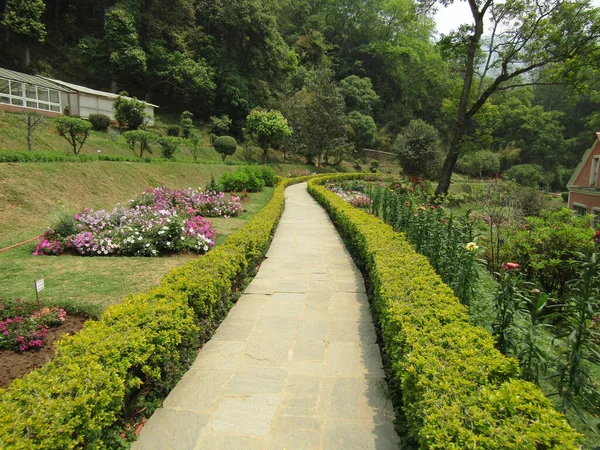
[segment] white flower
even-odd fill
[[[172,245],[171,244],[171,242],[167,241],[166,244],[168,246]]]
[[[474,242],[468,242],[465,247],[468,251],[474,252],[480,247]]]

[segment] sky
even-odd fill
[[[456,1],[447,7],[439,6],[435,17],[437,28],[439,34],[447,34],[451,31],[457,29],[460,24],[467,23],[472,23],[472,17],[467,1]],[[600,7],[600,0],[592,0],[591,2],[594,7]]]

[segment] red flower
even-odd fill
[[[507,271],[519,268],[521,266],[517,263],[511,262],[507,262],[503,264],[502,267],[505,271]]]

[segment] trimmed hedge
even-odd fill
[[[309,176],[286,180],[279,184],[268,204],[237,232],[227,237],[224,243],[185,266],[171,270],[163,279],[160,286],[142,294],[128,296],[123,303],[107,309],[99,321],[88,321],[82,331],[59,342],[55,358],[43,367],[13,382],[7,390],[0,390],[0,449],[36,449],[115,448],[119,439],[115,425],[142,385],[160,384],[167,376],[163,369],[169,362],[176,361],[181,367],[180,352],[198,342],[198,338],[207,339],[231,306],[234,291],[254,269],[266,252],[284,205],[284,187],[307,180]]]
[[[564,417],[553,408],[552,404],[535,385],[518,379],[519,369],[516,360],[506,357],[495,349],[493,337],[483,329],[470,324],[466,309],[437,275],[424,256],[417,254],[403,236],[377,218],[350,205],[322,186],[325,181],[360,178],[366,175],[339,175],[308,181],[309,191],[327,211],[360,265],[367,270],[373,284],[374,306],[380,322],[384,347],[391,364],[392,375],[401,388],[403,408],[410,436],[423,449],[575,449],[580,435],[569,426]]]

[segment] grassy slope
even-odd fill
[[[45,289],[41,294],[42,301],[58,305],[65,301],[71,306],[95,315],[111,304],[118,302],[129,293],[143,291],[158,283],[162,277],[169,269],[183,264],[199,256],[194,254],[184,254],[158,258],[136,257],[82,257],[69,255],[36,257],[31,254],[36,242],[32,242],[11,250],[0,253],[0,297],[11,298],[34,298],[33,281],[40,278],[45,278]],[[225,236],[235,231],[248,221],[250,217],[264,206],[272,196],[273,188],[266,188],[263,192],[250,195],[243,203],[246,212],[235,218],[227,219],[209,219],[218,233],[217,244],[223,241]]]

